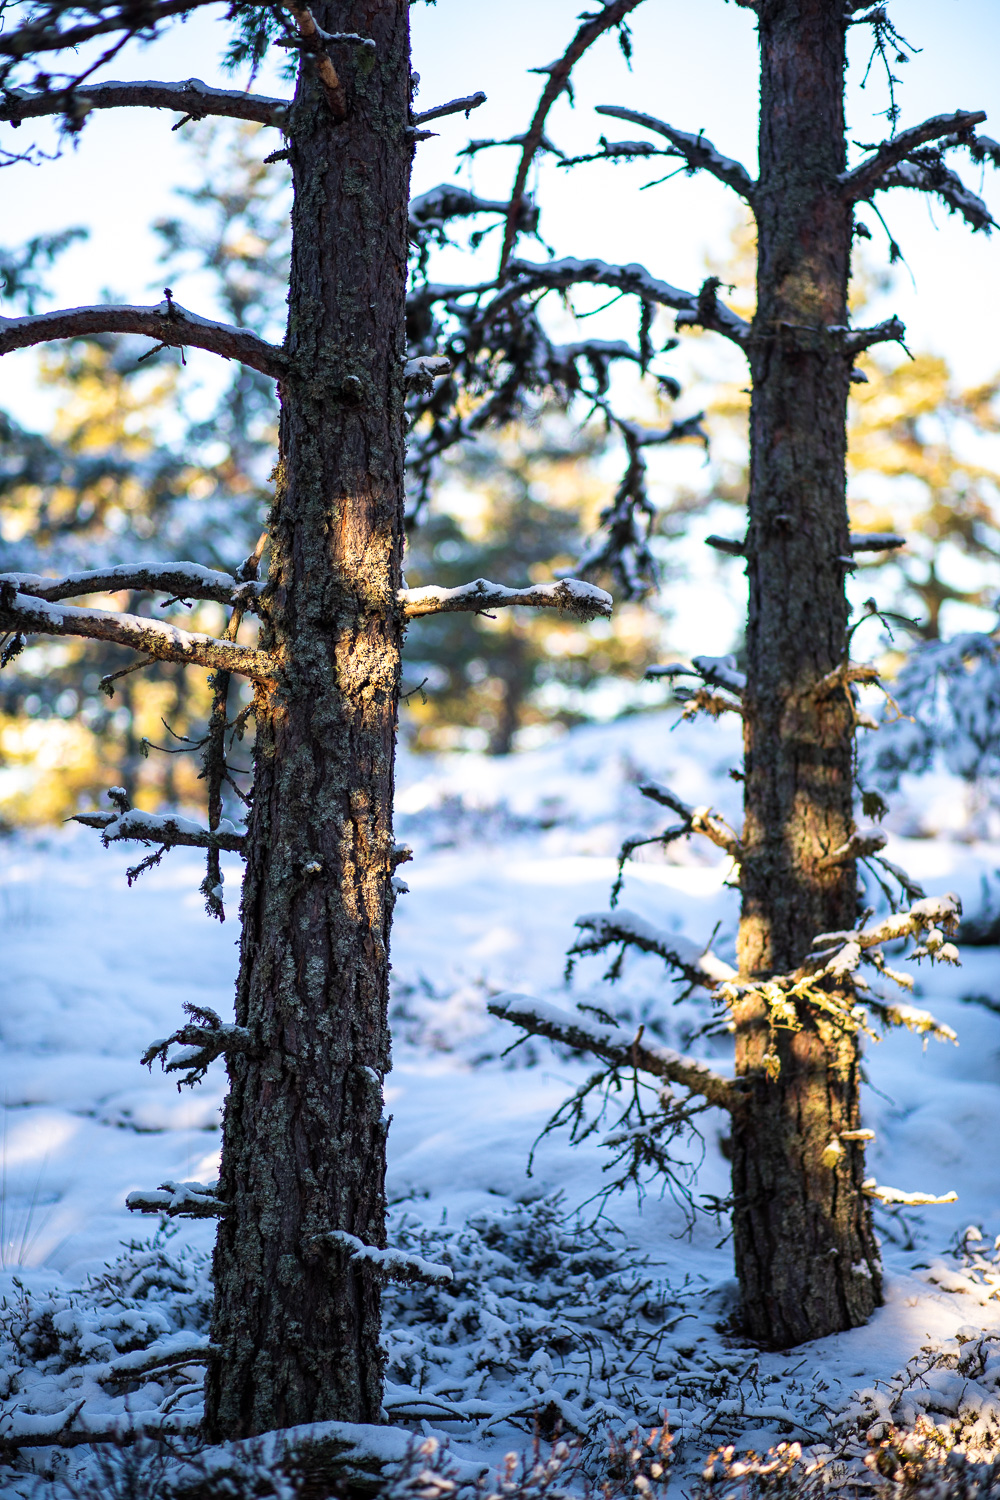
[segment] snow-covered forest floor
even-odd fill
[[[1000,1111],[1000,962],[996,948],[964,948],[961,970],[917,970],[918,999],[959,1034],[958,1048],[899,1033],[868,1049],[865,1123],[877,1131],[867,1165],[880,1184],[959,1197],[953,1205],[876,1212],[887,1272],[886,1303],[867,1327],[784,1353],[758,1354],[727,1329],[735,1292],[725,1220],[701,1212],[687,1235],[684,1203],[649,1189],[599,1200],[615,1113],[579,1147],[556,1131],[527,1156],[550,1115],[593,1067],[536,1040],[506,1052],[519,1033],[486,1013],[490,995],[517,989],[566,1008],[594,1003],[727,1071],[728,1038],[699,1039],[709,1002],[692,997],[676,1004],[660,960],[631,953],[617,986],[602,982],[607,960],[583,959],[567,987],[562,972],[578,915],[606,909],[622,837],[661,825],[634,783],[652,774],[692,804],[711,803],[737,820],[739,744],[721,725],[673,725],[675,714],[655,713],[575,731],[547,747],[498,760],[471,754],[401,759],[396,831],[415,851],[393,929],[394,1067],[387,1081],[392,1243],[453,1269],[450,1283],[392,1288],[386,1297],[387,1412],[398,1425],[447,1437],[455,1454],[481,1465],[529,1442],[533,1421],[582,1438],[589,1472],[598,1476],[609,1432],[668,1419],[684,1470],[724,1441],[761,1450],[790,1437],[859,1455],[875,1421],[911,1425],[923,1410],[976,1451],[1000,1446]],[[128,891],[123,870],[135,857],[78,831],[9,837],[0,847],[0,986],[4,1117],[0,1293],[0,1432],[113,1431],[170,1409],[180,1430],[197,1420],[213,1221],[176,1220],[164,1234],[123,1206],[130,1190],[216,1177],[224,1074],[220,1063],[194,1092],[139,1066],[141,1051],[179,1025],[184,1001],[232,1015],[239,861],[225,866],[231,918],[222,927],[204,916],[197,855],[177,850]],[[913,784],[889,817],[889,855],[934,894],[957,890],[971,914],[1000,863],[1000,846],[962,837],[961,785],[943,778]],[[669,856],[630,865],[620,907],[700,941],[731,958],[738,903],[714,848],[672,844]],[[723,1117],[707,1113],[694,1202],[727,1197]],[[86,1449],[24,1449],[42,1469],[81,1463]],[[22,1467],[0,1469],[0,1494],[33,1493]]]

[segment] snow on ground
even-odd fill
[[[525,1164],[539,1130],[590,1067],[535,1040],[503,1055],[517,1036],[485,1012],[489,995],[513,988],[566,1007],[585,999],[654,1028],[662,1039],[729,1067],[726,1039],[690,1041],[705,1014],[692,999],[674,1007],[660,960],[633,954],[617,987],[603,984],[601,960],[582,960],[568,989],[562,971],[577,915],[606,908],[621,837],[663,825],[634,783],[652,774],[692,804],[710,803],[738,823],[738,739],[725,725],[682,725],[660,712],[575,731],[546,747],[499,760],[471,754],[400,759],[396,833],[414,847],[394,925],[394,1068],[387,1081],[391,1197],[396,1240],[432,1259],[449,1258],[471,1298],[493,1296],[490,1265],[516,1263],[526,1281],[480,1313],[478,1354],[448,1345],[449,1302],[441,1289],[392,1293],[388,1305],[390,1413],[449,1435],[459,1453],[491,1460],[513,1445],[510,1422],[547,1403],[572,1423],[593,1397],[569,1371],[587,1342],[596,1300],[634,1312],[600,1336],[615,1356],[597,1382],[606,1419],[667,1411],[689,1461],[732,1436],[762,1448],[786,1435],[817,1438],[857,1391],[888,1380],[927,1344],[953,1351],[958,1330],[1000,1330],[993,1238],[1000,1230],[1000,966],[996,949],[965,949],[961,970],[919,972],[919,1000],[959,1034],[960,1046],[929,1045],[904,1032],[870,1048],[864,1121],[878,1132],[868,1168],[881,1184],[959,1195],[957,1205],[878,1213],[888,1276],[886,1303],[867,1327],[789,1353],[758,1356],[724,1333],[735,1290],[724,1226],[704,1215],[685,1239],[683,1209],[668,1196],[618,1197],[606,1204],[604,1226],[585,1235],[575,1282],[563,1217],[600,1191],[605,1155],[597,1137],[576,1148],[559,1132],[540,1142],[530,1179]],[[130,855],[82,832],[62,832],[0,844],[0,1082],[4,1103],[0,1287],[9,1313],[21,1295],[62,1300],[155,1226],[125,1213],[125,1194],[172,1179],[210,1181],[216,1174],[224,1074],[219,1064],[193,1093],[139,1067],[139,1053],[178,1024],[186,1000],[231,1014],[238,923],[205,918],[197,853],[179,849],[129,891],[123,874]],[[718,924],[714,951],[731,958],[739,904],[714,847],[682,843],[630,866],[620,906],[706,943]],[[971,911],[1000,861],[1000,846],[905,834],[954,825],[955,784],[938,779],[893,813],[888,854],[935,894],[956,889]],[[533,1295],[584,1332],[557,1369],[540,1334],[529,1360],[495,1331],[527,1326]],[[723,1122],[709,1115],[696,1193],[725,1197],[729,1171],[719,1146]],[[182,1282],[212,1243],[213,1223],[184,1221],[172,1245]],[[33,1411],[61,1412],[77,1377],[64,1374],[36,1386]],[[669,1331],[630,1360],[632,1386],[611,1365],[657,1318]],[[979,1271],[947,1250],[970,1224],[982,1231]],[[124,1412],[129,1400],[92,1383],[93,1411]],[[23,1383],[0,1388],[5,1413],[25,1404]],[[234,917],[239,861],[224,865]],[[197,1390],[179,1396],[176,1409],[197,1412]],[[644,1275],[655,1291],[635,1292]]]

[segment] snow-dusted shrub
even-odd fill
[[[422,1227],[405,1218],[392,1232],[400,1247],[452,1268],[452,1279],[444,1284],[399,1286],[386,1292],[385,1337],[388,1349],[386,1403],[390,1416],[423,1416],[434,1422],[457,1418],[485,1433],[504,1422],[531,1430],[537,1422],[548,1435],[559,1431],[583,1443],[586,1469],[599,1471],[609,1431],[658,1426],[662,1416],[663,1381],[676,1362],[675,1331],[685,1316],[684,1298],[660,1282],[646,1261],[601,1228],[568,1223],[557,1195],[509,1210],[478,1213],[461,1226]]]
[[[89,1277],[83,1287],[38,1290],[13,1277],[13,1292],[0,1301],[0,1444],[39,1446],[47,1434],[76,1431],[125,1436],[140,1430],[149,1416],[172,1414],[180,1427],[185,1413],[200,1405],[211,1298],[208,1255],[184,1245],[169,1228],[144,1241],[132,1241],[102,1273]]]

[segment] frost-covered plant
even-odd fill
[[[1000,1334],[966,1327],[959,1330],[956,1341],[943,1349],[925,1348],[894,1379],[860,1391],[836,1422],[858,1455],[866,1446],[874,1451],[877,1471],[890,1477],[907,1456],[920,1457],[922,1462],[942,1460],[953,1450],[960,1450],[971,1464],[992,1464],[1000,1451]]]
[[[675,1292],[658,1280],[648,1262],[600,1227],[568,1224],[558,1194],[512,1210],[476,1213],[461,1227],[421,1227],[404,1218],[393,1234],[401,1247],[451,1267],[452,1279],[444,1284],[399,1286],[386,1292],[387,1408],[392,1417],[466,1420],[484,1434],[505,1422],[551,1434],[559,1430],[581,1442],[586,1471],[600,1473],[609,1429],[619,1433],[639,1422],[653,1428],[660,1421],[664,1380],[679,1361],[674,1341],[691,1293]]]
[[[211,1302],[208,1255],[177,1242],[172,1230],[161,1230],[148,1240],[131,1242],[106,1269],[75,1288],[35,1291],[15,1277],[13,1295],[0,1300],[0,1444],[16,1447],[136,1437],[151,1416],[170,1417],[176,1431],[200,1414],[204,1363],[209,1356],[208,1325]]]

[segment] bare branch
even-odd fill
[[[705,170],[730,187],[750,204],[756,184],[742,164],[721,154],[701,133],[694,135],[682,131],[645,113],[620,106],[596,106],[596,113],[622,119],[644,127],[666,138],[675,149],[672,153],[686,161],[691,170]]]
[[[16,125],[27,119],[70,112],[76,129],[90,110],[136,106],[173,110],[195,120],[208,116],[228,117],[281,128],[285,125],[292,101],[215,88],[195,78],[174,82],[146,81],[109,81],[85,85],[82,92],[10,90],[0,90],[0,118]]]
[[[467,118],[472,109],[476,109],[486,102],[488,96],[482,91],[478,91],[470,96],[454,99],[448,102],[413,116],[414,125],[419,126],[435,119],[456,113],[463,112]]]
[[[832,327],[826,331],[836,335],[842,339],[844,350],[853,356],[881,342],[903,342],[906,332],[905,324],[894,314],[892,317],[868,328],[854,329],[841,329]]]
[[[75,48],[97,36],[119,31],[134,34],[151,32],[160,21],[179,14],[185,14],[215,0],[162,0],[158,3],[148,0],[138,5],[126,0],[116,15],[61,31],[53,23],[55,7],[50,6],[40,20],[30,21],[25,25],[0,36],[0,55],[17,59],[41,52]]]
[[[642,0],[608,0],[597,16],[584,14],[581,24],[562,57],[547,67],[534,70],[548,74],[548,78],[523,144],[521,156],[512,190],[500,260],[501,274],[507,265],[513,249],[530,169],[543,138],[546,119],[552,106],[567,88],[573,67],[591,45],[609,30],[618,25]]]
[[[564,579],[556,583],[539,584],[522,589],[511,589],[479,578],[471,583],[450,590],[433,585],[417,589],[401,589],[397,596],[407,619],[447,612],[467,612],[480,613],[488,609],[517,606],[554,608],[585,621],[601,616],[607,618],[611,616],[613,604],[612,596],[593,585],[578,580]]]
[[[335,68],[326,50],[326,42],[334,40],[319,28],[308,6],[300,6],[291,0],[288,6],[299,30],[299,46],[316,57],[316,71],[324,90],[328,105],[335,120],[343,120],[347,113],[346,95]]]
[[[169,297],[156,306],[98,306],[59,310],[40,315],[9,319],[0,317],[0,356],[15,350],[61,339],[84,337],[105,333],[139,334],[152,338],[159,344],[174,347],[197,347],[240,362],[275,379],[280,379],[288,370],[289,362],[284,352],[248,330],[203,318],[185,309]]]
[[[743,850],[739,840],[723,819],[708,806],[690,807],[666,788],[653,781],[641,783],[638,789],[642,795],[674,811],[685,820],[691,833],[700,833],[738,862],[743,860]]]
[[[854,832],[845,843],[818,861],[817,868],[822,869],[834,868],[858,859],[869,857],[885,847],[888,841],[888,836],[883,830],[874,829]]]
[[[210,830],[177,815],[158,815],[130,808],[124,813],[91,813],[74,815],[71,820],[102,832],[104,844],[119,841],[138,841],[161,844],[165,847],[193,847],[209,849],[219,849],[243,855],[245,851],[245,835],[237,833],[231,825]]]
[[[715,1073],[705,1064],[643,1039],[642,1028],[634,1035],[624,1027],[599,1024],[520,994],[500,994],[488,1003],[491,1013],[516,1025],[529,1034],[542,1036],[576,1050],[589,1052],[619,1067],[634,1067],[653,1076],[682,1086],[716,1106],[731,1111],[739,1107],[739,1093],[730,1081]]]
[[[689,293],[657,279],[639,264],[613,265],[596,259],[584,260],[566,258],[545,263],[513,261],[508,266],[508,284],[485,309],[486,318],[514,299],[534,290],[564,289],[581,284],[609,286],[678,312],[677,326],[699,326],[721,333],[742,347],[747,344],[751,326],[716,299],[715,291],[719,284],[718,278],[708,278],[698,294]]]
[[[234,576],[189,562],[170,564],[140,562],[52,578],[26,573],[0,573],[0,584],[7,582],[15,584],[20,594],[54,602],[67,598],[122,591],[137,592],[164,592],[178,599],[208,600],[252,610],[259,599],[260,585],[238,581]]]
[[[847,201],[857,201],[868,198],[876,190],[886,185],[882,180],[889,169],[904,161],[913,151],[931,141],[956,133],[964,134],[987,119],[984,111],[958,111],[952,114],[933,117],[881,143],[879,147],[856,168],[841,175],[840,182]]]
[[[142,652],[154,659],[173,661],[211,668],[221,668],[257,679],[274,677],[275,663],[267,654],[253,648],[217,639],[206,634],[184,631],[170,624],[131,614],[56,605],[19,595],[10,583],[0,584],[0,629],[14,632],[98,639]]]

